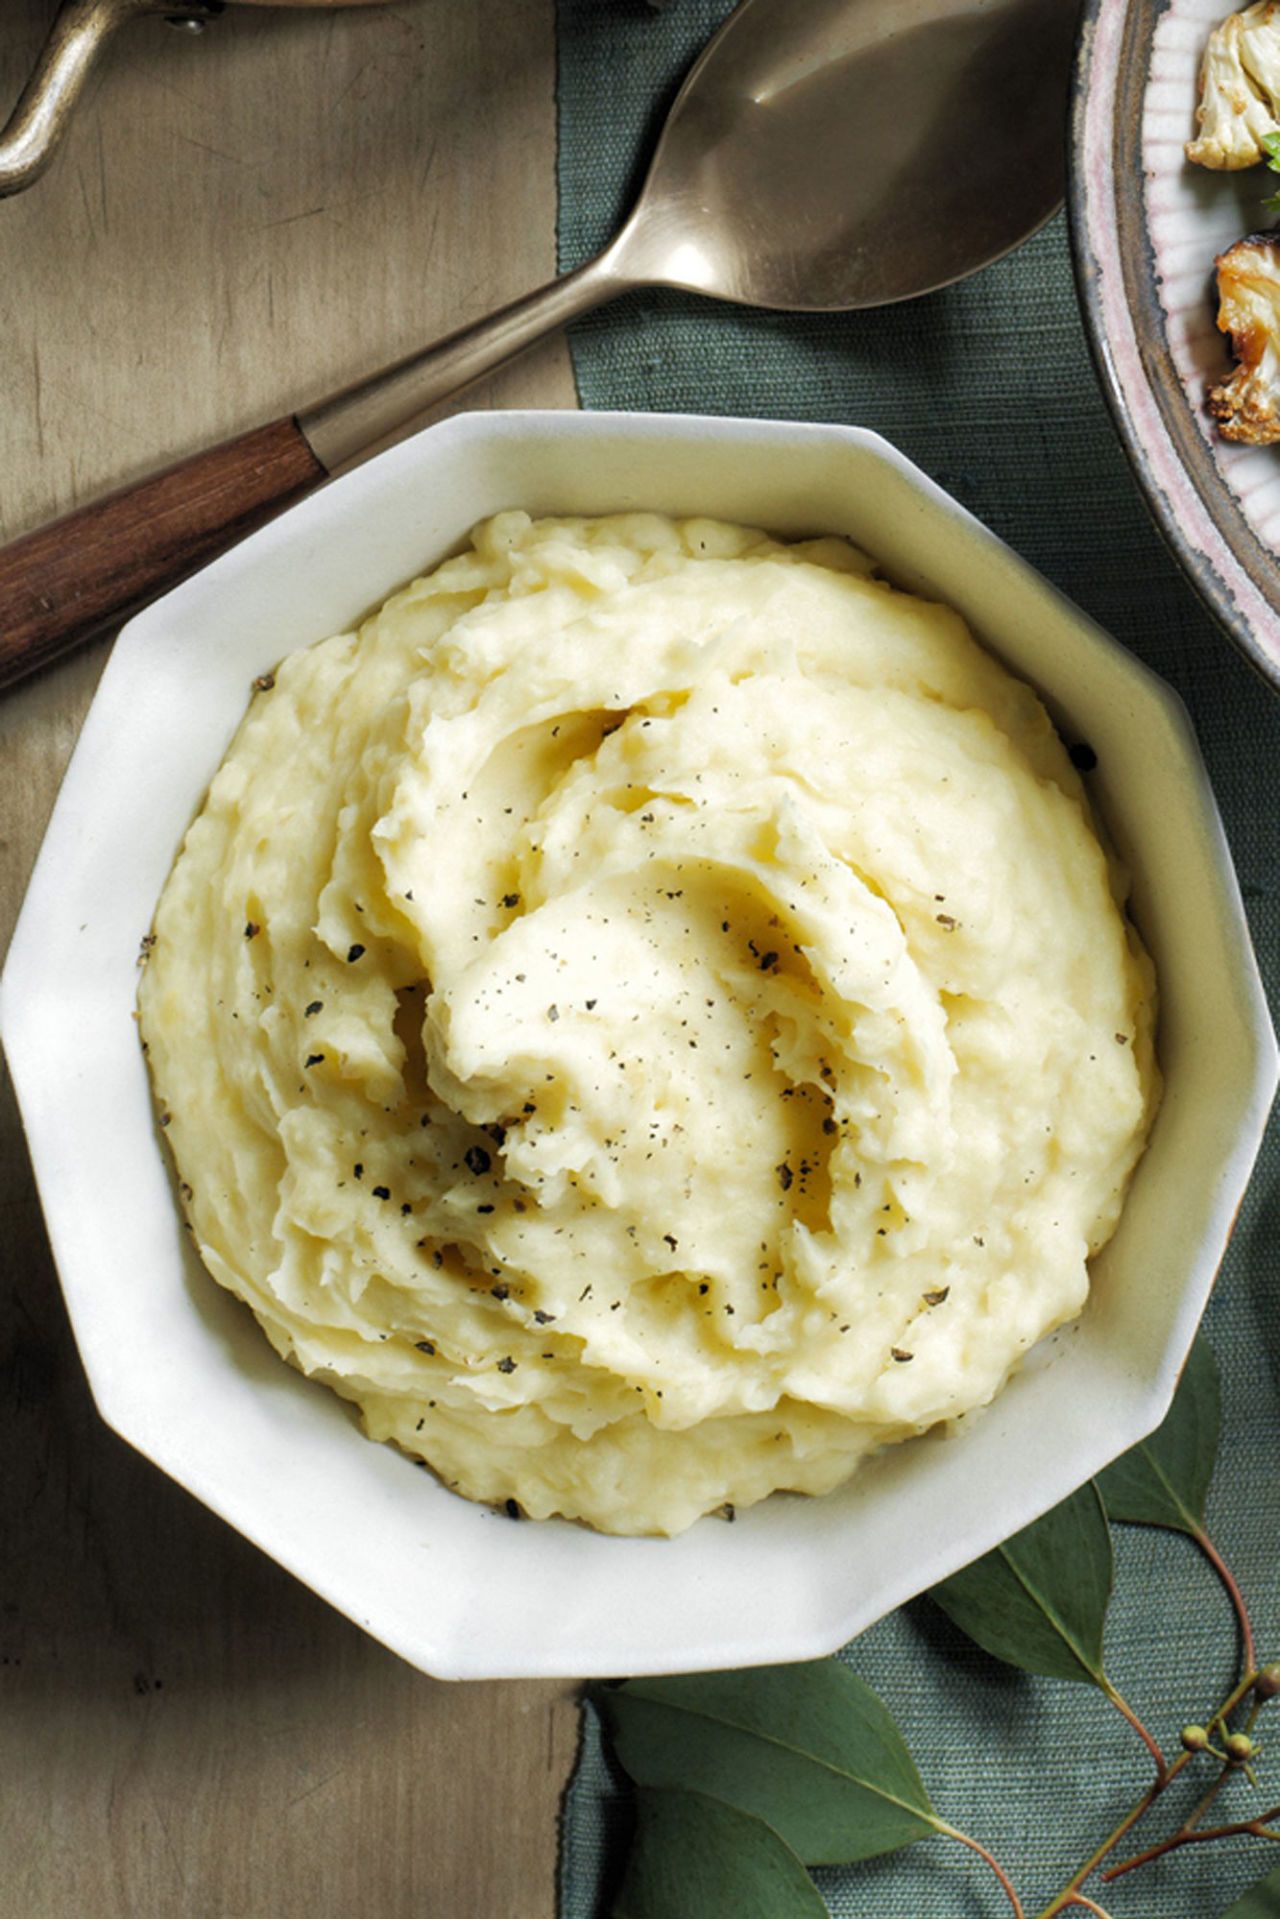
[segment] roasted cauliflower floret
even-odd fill
[[[1247,236],[1218,257],[1216,264],[1219,298],[1218,327],[1231,336],[1233,353],[1239,363],[1231,378],[1210,390],[1208,407],[1225,439],[1258,445],[1280,442],[1280,234],[1279,230]]]
[[[1196,115],[1199,134],[1185,148],[1188,160],[1215,170],[1237,170],[1257,164],[1262,158],[1262,138],[1280,129],[1280,0],[1258,0],[1256,4],[1229,16],[1211,33],[1200,69],[1200,99]]]

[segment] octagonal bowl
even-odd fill
[[[887,1610],[1028,1523],[1153,1427],[1164,1414],[1226,1243],[1276,1083],[1276,1054],[1221,825],[1186,716],[1172,693],[881,439],[840,427],[644,416],[516,413],[460,416],[400,445],[297,506],[135,619],[119,639],[76,750],[28,894],[2,983],[3,1027],[54,1251],[92,1392],[104,1419],[132,1444],[336,1606],[416,1666],[446,1677],[636,1674],[792,1660],[826,1654]],[[217,1288],[190,1252],[157,1129],[133,1016],[139,944],[180,840],[246,706],[251,681],[291,650],[340,629],[454,548],[478,519],[513,504],[544,514],[648,508],[758,523],[784,535],[842,532],[867,549],[894,581],[955,605],[994,651],[1041,690],[1066,739],[1093,747],[1095,804],[1134,874],[1133,910],[1159,969],[1165,1099],[1115,1237],[1099,1258],[1083,1319],[1042,1344],[992,1407],[953,1438],[928,1436],[883,1452],[841,1491],[818,1500],[776,1496],[729,1523],[706,1518],[676,1540],[606,1538],[565,1522],[519,1523],[455,1496],[397,1452],[363,1439],[350,1408],[276,1359],[246,1308]]]

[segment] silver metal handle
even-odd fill
[[[586,265],[499,310],[495,314],[393,364],[296,416],[297,423],[320,462],[330,473],[369,452],[433,406],[461,390],[572,319],[621,295],[640,282],[619,267],[622,235],[604,253]]]
[[[33,73],[0,137],[0,197],[11,195],[31,185],[49,165],[102,47],[117,27],[142,14],[168,14],[201,24],[222,11],[220,0],[70,0],[59,13]]]

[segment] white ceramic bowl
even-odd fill
[[[54,1250],[91,1387],[103,1417],[125,1438],[331,1602],[415,1665],[446,1677],[638,1674],[790,1660],[828,1653],[885,1611],[1029,1522],[1154,1426],[1163,1415],[1223,1252],[1276,1082],[1276,1054],[1223,833],[1188,722],[1175,696],[881,439],[847,428],[647,416],[513,413],[463,416],[426,431],[304,501],[131,622],[118,642],[69,768],[2,980],[3,1026]],[[244,710],[251,680],[289,651],[345,625],[455,546],[480,517],[513,504],[538,512],[591,513],[641,507],[756,522],[784,535],[838,530],[865,547],[897,582],[951,602],[1010,666],[1041,688],[1067,736],[1096,749],[1095,798],[1134,873],[1134,910],[1159,967],[1165,1101],[1116,1236],[1096,1265],[1094,1292],[1080,1326],[1045,1343],[990,1411],[954,1440],[927,1438],[887,1451],[843,1490],[822,1500],[774,1498],[729,1524],[705,1519],[677,1541],[606,1538],[562,1522],[517,1524],[453,1495],[395,1451],[363,1439],[347,1406],[276,1359],[246,1309],[217,1288],[189,1252],[157,1132],[133,1016],[138,945],[183,832]]]

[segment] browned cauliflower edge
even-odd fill
[[[1231,337],[1232,351],[1239,365],[1230,378],[1209,390],[1208,409],[1224,438],[1253,445],[1280,443],[1280,233],[1280,229],[1245,236],[1216,259],[1219,304],[1217,327]]]
[[[1200,96],[1196,114],[1198,134],[1185,148],[1186,158],[1194,163],[1216,170],[1237,170],[1257,164],[1263,157],[1261,141],[1280,127],[1280,0],[1256,0],[1256,4],[1230,15],[1211,32],[1200,69]]]

